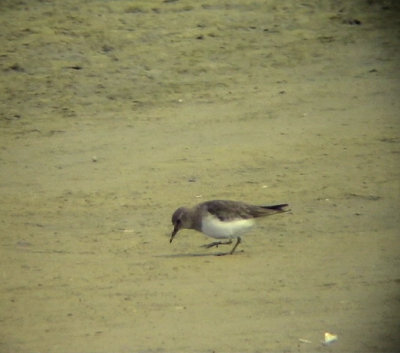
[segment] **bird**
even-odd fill
[[[287,212],[288,203],[265,206],[254,205],[239,201],[225,200],[211,200],[198,204],[192,208],[184,207],[180,207],[173,213],[171,221],[174,227],[170,238],[170,244],[180,229],[192,229],[201,232],[210,237],[217,239],[229,239],[224,242],[220,240],[204,245],[205,248],[217,247],[220,245],[232,244],[234,238],[236,242],[229,254],[233,254],[238,246],[241,242],[241,236],[248,231],[254,226],[256,218],[263,217],[279,213]]]

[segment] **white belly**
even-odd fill
[[[202,222],[202,232],[207,235],[214,238],[221,239],[232,238],[236,238],[243,234],[247,232],[253,227],[255,223],[253,219],[240,219],[228,221],[222,221],[213,216],[209,216],[204,218]]]

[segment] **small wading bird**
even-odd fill
[[[272,215],[277,213],[288,212],[285,208],[289,204],[282,204],[267,206],[262,206],[252,205],[237,201],[219,200],[214,200],[201,203],[192,208],[182,207],[178,208],[172,215],[172,223],[174,227],[171,235],[170,244],[180,229],[193,229],[203,233],[208,236],[217,239],[228,239],[228,241],[217,241],[203,246],[209,248],[216,246],[228,244],[232,244],[232,239],[236,239],[236,243],[230,252],[230,255],[234,253],[237,247],[241,242],[241,235],[247,232],[254,226],[256,218]]]

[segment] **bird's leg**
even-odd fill
[[[232,240],[230,240],[226,242],[218,241],[219,242],[214,242],[207,244],[201,246],[207,248],[215,247],[213,246],[218,247],[220,245],[227,245],[232,243]]]
[[[238,236],[237,241],[230,253],[232,255],[236,249],[237,247],[241,242],[241,238],[239,237]]]

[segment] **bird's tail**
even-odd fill
[[[278,212],[286,212],[290,210],[286,209],[284,209],[290,205],[286,204],[277,204],[279,205],[263,206],[259,206],[263,208],[263,209],[272,210]]]

